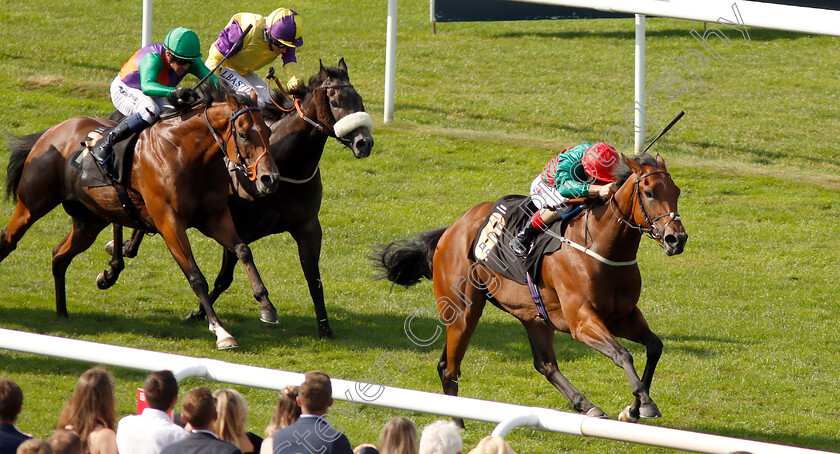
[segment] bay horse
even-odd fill
[[[661,413],[649,394],[654,372],[662,350],[662,342],[650,329],[637,305],[641,289],[641,276],[635,259],[643,233],[647,233],[662,246],[667,255],[681,254],[688,236],[677,212],[677,200],[680,192],[668,173],[663,158],[642,154],[629,159],[622,155],[618,181],[619,189],[606,203],[590,204],[568,223],[564,236],[573,243],[543,257],[540,274],[535,280],[543,299],[548,318],[553,326],[608,357],[623,370],[630,383],[636,401],[620,414],[622,420],[660,417]],[[528,287],[506,278],[467,258],[472,241],[493,206],[490,201],[473,207],[448,227],[423,233],[415,240],[396,240],[377,251],[377,265],[384,270],[384,277],[399,285],[410,286],[425,277],[433,280],[439,320],[446,325],[446,342],[437,368],[445,395],[457,395],[463,357],[487,301],[517,318],[526,329],[531,348],[535,367],[570,403],[576,411],[592,416],[606,417],[605,412],[593,404],[559,372],[553,345],[554,329],[540,317]],[[646,346],[647,360],[641,380],[634,367],[632,355],[612,336],[618,336]],[[507,247],[511,234],[499,241],[497,247]]]
[[[102,229],[111,223],[160,234],[208,314],[209,328],[217,336],[216,345],[220,349],[237,347],[236,341],[225,329],[213,310],[208,294],[208,286],[193,257],[186,229],[194,227],[230,251],[242,262],[251,281],[255,298],[261,303],[261,312],[270,318],[276,312],[254,264],[249,247],[237,234],[226,202],[231,184],[225,162],[226,158],[252,181],[255,195],[269,194],[277,189],[279,174],[275,163],[268,152],[269,131],[254,100],[234,93],[224,86],[205,89],[206,103],[163,118],[140,134],[135,146],[129,172],[123,183],[134,210],[133,217],[125,207],[113,185],[90,187],[85,177],[93,168],[90,153],[79,146],[91,131],[101,126],[112,127],[115,123],[104,118],[74,117],[43,131],[13,139],[6,183],[8,196],[16,197],[17,205],[9,223],[0,236],[0,262],[10,254],[26,231],[39,219],[61,204],[72,220],[70,232],[53,250],[52,269],[55,285],[57,316],[66,317],[65,273],[73,258],[90,247]],[[120,268],[110,277],[115,280]]]
[[[307,85],[291,93],[299,103],[299,109],[286,109],[281,106],[267,105],[261,110],[271,131],[270,152],[281,171],[279,189],[269,196],[248,201],[240,197],[230,197],[228,202],[237,231],[246,244],[272,234],[289,232],[297,244],[299,259],[314,306],[319,336],[332,337],[325,304],[319,265],[322,236],[319,214],[323,192],[319,163],[327,141],[331,136],[351,150],[356,158],[364,158],[370,155],[374,142],[371,133],[374,125],[365,110],[362,98],[351,83],[345,61],[342,57],[334,68],[320,64],[319,72],[312,76]],[[230,250],[224,249],[221,268],[209,296],[212,305],[232,283],[236,257]],[[135,256],[142,237],[135,232],[123,246],[125,257]],[[198,310],[190,314],[189,318],[202,320],[206,315],[205,304],[200,304]]]

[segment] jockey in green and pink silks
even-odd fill
[[[113,104],[125,117],[91,152],[99,163],[107,168],[110,164],[111,151],[113,144],[129,137],[132,133],[139,132],[154,123],[163,107],[172,107],[167,97],[176,92],[176,87],[187,73],[192,74],[201,79],[211,72],[201,61],[200,44],[198,37],[192,30],[182,27],[178,27],[167,34],[163,42],[150,44],[136,51],[123,66],[111,83],[110,92]],[[186,102],[193,100],[194,94],[189,88],[178,88],[179,98]],[[210,75],[212,83],[217,83],[216,76]]]
[[[260,105],[271,103],[270,90],[267,85],[255,72],[273,62],[278,56],[282,56],[283,67],[288,78],[286,89],[292,90],[304,84],[296,74],[297,61],[296,56],[296,48],[303,45],[301,17],[295,12],[286,8],[278,8],[266,17],[251,13],[238,13],[233,16],[210,48],[206,65],[212,69],[220,65],[218,75],[238,92],[249,94],[254,90],[257,94]],[[234,49],[234,45],[242,36],[250,24],[251,29],[245,36],[239,49]],[[222,63],[222,59],[230,52],[229,57]]]
[[[565,207],[571,199],[597,196],[605,199],[610,197],[617,189],[614,183],[616,179],[615,172],[618,166],[619,155],[611,145],[601,142],[596,143],[585,143],[565,149],[549,161],[541,172],[533,181],[530,188],[531,199],[538,209],[533,215],[528,225],[511,240],[510,245],[516,255],[521,256],[527,255],[536,236],[559,218],[555,209]]]

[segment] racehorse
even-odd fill
[[[368,157],[374,143],[371,133],[373,124],[363,105],[363,100],[350,82],[346,63],[342,57],[336,67],[324,67],[322,63],[318,73],[311,77],[308,85],[291,93],[299,101],[299,108],[293,109],[269,105],[263,108],[263,114],[271,130],[270,152],[282,173],[278,191],[268,196],[251,201],[238,197],[231,197],[228,202],[238,232],[246,244],[275,233],[289,232],[297,243],[300,262],[314,304],[319,336],[333,337],[326,310],[319,266],[322,230],[318,215],[322,199],[322,185],[319,164],[327,140],[332,136],[352,151],[356,158]],[[225,248],[220,270],[209,297],[212,304],[232,283],[236,256]],[[124,254],[128,257],[135,256],[142,237],[135,232],[124,245]],[[203,319],[206,315],[205,305],[201,304],[198,310],[189,315],[191,319]]]
[[[638,417],[650,418],[662,416],[649,394],[654,371],[662,351],[662,342],[650,329],[638,306],[642,279],[635,259],[643,233],[647,233],[662,246],[667,255],[681,254],[688,236],[677,212],[678,187],[673,182],[662,158],[642,154],[629,159],[622,155],[617,192],[606,203],[590,204],[567,224],[564,237],[571,242],[555,252],[544,256],[537,283],[549,320],[553,326],[608,357],[625,372],[636,400],[621,413],[620,419],[638,421]],[[416,240],[399,240],[379,248],[376,261],[391,282],[409,287],[424,277],[433,279],[439,319],[446,324],[446,343],[437,367],[444,393],[457,396],[461,361],[487,301],[516,317],[526,329],[536,369],[556,387],[577,411],[591,416],[606,417],[604,412],[584,397],[558,369],[553,345],[554,329],[541,318],[527,286],[508,279],[468,258],[471,244],[494,204],[489,202],[474,206],[448,227],[423,233]],[[641,380],[634,369],[632,355],[612,336],[618,336],[643,345],[647,348],[647,360]],[[496,247],[508,246],[504,238]]]
[[[277,189],[279,173],[267,149],[269,131],[254,100],[219,87],[205,90],[206,103],[166,117],[138,135],[128,175],[122,181],[130,199],[126,205],[113,185],[88,186],[88,174],[95,170],[88,151],[79,146],[93,129],[104,126],[112,127],[114,122],[103,118],[75,117],[41,132],[13,139],[10,145],[12,150],[7,178],[7,195],[16,197],[17,205],[10,221],[0,237],[0,262],[9,255],[30,226],[61,203],[72,220],[71,230],[53,251],[52,269],[55,283],[56,309],[59,316],[66,317],[65,273],[74,257],[89,248],[104,227],[111,223],[160,234],[207,312],[210,330],[217,336],[217,347],[221,349],[237,347],[235,340],[224,328],[213,310],[208,294],[208,286],[193,257],[186,229],[193,226],[236,255],[246,269],[264,318],[276,317],[276,311],[270,301],[247,245],[237,234],[226,202],[231,184],[224,160],[228,160],[251,181],[254,195],[269,194]],[[121,260],[118,268],[114,261],[109,279],[115,280],[122,266]]]

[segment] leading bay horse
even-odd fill
[[[568,223],[564,236],[573,243],[543,257],[540,276],[535,279],[553,326],[608,357],[623,370],[630,383],[636,401],[622,412],[620,419],[637,421],[639,417],[650,418],[662,416],[649,394],[654,371],[662,350],[662,342],[650,329],[637,305],[641,289],[641,276],[635,259],[643,233],[647,233],[661,245],[668,256],[683,252],[687,236],[677,211],[678,188],[672,180],[661,157],[643,154],[629,159],[622,155],[617,192],[604,204],[591,204]],[[554,330],[540,318],[528,288],[470,260],[467,255],[473,240],[494,203],[486,202],[473,207],[450,226],[421,234],[417,240],[399,240],[382,247],[378,253],[378,262],[388,280],[408,287],[423,278],[432,278],[440,320],[446,324],[446,342],[437,368],[445,394],[457,395],[461,361],[487,301],[516,317],[526,329],[536,369],[558,389],[577,411],[592,416],[606,417],[605,413],[583,396],[558,369],[553,344]],[[634,367],[632,356],[613,336],[618,336],[644,345],[647,350],[647,360],[641,380]],[[497,247],[507,247],[512,234],[499,240]]]
[[[320,337],[332,337],[326,309],[319,265],[322,236],[322,228],[318,217],[323,193],[319,163],[327,141],[331,136],[350,149],[356,158],[368,157],[374,144],[372,136],[373,122],[365,111],[362,98],[351,84],[346,63],[342,57],[335,68],[320,65],[319,72],[310,78],[308,85],[290,93],[299,101],[299,109],[288,109],[270,105],[263,107],[263,115],[271,130],[270,152],[281,171],[279,189],[269,196],[252,200],[232,196],[228,202],[237,231],[246,244],[272,234],[289,232],[297,243],[300,262],[315,309],[318,330]],[[225,248],[220,270],[209,296],[211,304],[232,284],[236,256]],[[136,254],[142,235],[135,233],[124,245],[125,256],[132,257]],[[189,317],[200,320],[206,316],[205,304],[201,304]]]
[[[129,173],[123,182],[134,208],[134,217],[123,206],[113,185],[89,185],[86,176],[92,171],[90,154],[79,146],[91,131],[101,126],[112,127],[114,123],[104,118],[74,117],[44,131],[14,139],[7,178],[7,195],[16,197],[17,205],[10,221],[0,237],[0,262],[12,252],[23,235],[35,222],[61,204],[72,220],[70,232],[53,250],[52,269],[55,283],[56,309],[59,316],[66,317],[65,273],[73,258],[90,247],[101,230],[111,223],[160,234],[209,316],[209,328],[217,337],[217,347],[221,349],[237,347],[235,340],[224,328],[213,310],[208,295],[208,286],[193,257],[186,229],[193,226],[237,256],[247,270],[255,295],[267,317],[276,315],[247,245],[237,234],[227,204],[230,182],[224,159],[228,159],[253,182],[254,195],[269,194],[277,189],[279,172],[267,149],[269,131],[254,100],[222,88],[206,89],[207,102],[161,120],[141,133],[137,140]]]

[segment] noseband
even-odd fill
[[[236,129],[235,120],[246,113],[250,114],[255,125],[257,124],[256,120],[253,116],[253,112],[258,112],[261,110],[257,107],[247,107],[235,112],[230,112],[230,127],[224,141],[220,138],[210,123],[207,114],[207,108],[204,112],[204,117],[207,125],[220,148],[226,156],[226,144],[233,137],[235,151],[238,162],[234,164],[235,168],[248,177],[250,181],[255,181],[256,177],[256,168],[258,164],[268,153],[268,146],[260,134],[260,138],[263,143],[264,150],[262,154],[256,158],[251,166],[247,166],[240,150],[239,143],[236,139]]]
[[[660,170],[644,173],[636,179],[635,183],[634,194],[638,201],[645,222],[650,227],[644,227],[620,216],[615,211],[615,202],[614,197],[610,198],[610,207],[613,214],[619,221],[639,231],[660,243],[663,238],[663,232],[671,222],[682,219],[677,212],[671,212],[665,213],[653,218],[649,215],[642,198],[640,187],[640,182],[646,177],[657,174],[663,174],[670,177],[670,173]],[[662,229],[657,228],[655,222],[669,215],[670,219],[665,224]]]

